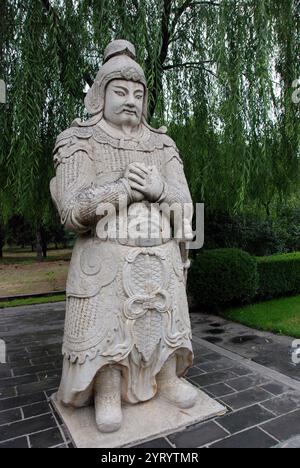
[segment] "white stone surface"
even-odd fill
[[[4,340],[2,339],[0,339],[0,364],[6,364],[6,344]]]
[[[0,102],[1,104],[5,104],[6,102],[6,85],[4,81],[4,80],[1,79],[0,82]]]
[[[96,422],[100,432],[116,431],[122,422],[121,399],[132,404],[147,401],[155,397],[157,392],[165,395],[180,408],[191,408],[197,398],[197,392],[179,380],[192,364],[191,330],[186,289],[187,271],[189,267],[188,243],[192,238],[193,205],[182,162],[175,142],[166,134],[166,128],[154,129],[147,122],[147,108],[148,88],[142,67],[136,62],[134,45],[119,39],[109,44],[105,52],[103,65],[85,99],[86,108],[92,118],[84,122],[76,121],[58,136],[54,151],[56,174],[50,185],[51,193],[64,226],[77,234],[67,281],[67,301],[63,348],[64,359],[62,377],[57,399],[67,406],[82,408],[90,401],[95,401]],[[171,425],[167,413],[161,418],[160,405],[152,407],[147,403],[144,410],[151,415],[151,421],[146,416],[147,428],[140,428],[135,421],[143,421],[143,406],[130,407],[122,433],[131,435],[137,426],[145,439],[168,429],[176,423],[178,410],[172,413],[174,420]],[[96,426],[86,431],[91,439],[99,443]],[[68,413],[78,423],[75,413],[88,415],[92,410],[76,410]],[[127,435],[122,443],[128,443]],[[127,417],[132,413],[132,421]]]
[[[225,408],[200,390],[197,391],[199,395],[196,404],[190,409],[181,409],[168,403],[159,396],[145,403],[140,403],[136,405],[124,404],[123,409],[123,423],[119,431],[105,434],[98,431],[95,420],[95,413],[93,407],[78,409],[64,407],[61,403],[56,400],[56,394],[51,397],[55,408],[64,422],[71,436],[73,442],[77,448],[106,448],[129,447],[163,436],[179,431],[189,426],[213,417],[227,413]]]
[[[277,445],[275,448],[286,449],[296,449],[300,448],[300,437],[298,436],[299,437],[295,437],[291,439],[289,439],[289,440]]]

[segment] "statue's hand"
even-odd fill
[[[124,176],[127,180],[130,186],[133,200],[133,202],[139,202],[145,200],[145,196],[144,195],[137,187],[133,187],[133,182],[135,179],[136,183],[136,184],[140,186],[143,182],[148,173],[148,170],[144,164],[140,163],[131,163],[127,168]]]
[[[135,190],[143,194],[146,199],[152,202],[156,202],[160,197],[162,193],[164,188],[164,184],[161,176],[156,166],[152,166],[151,168],[147,168],[144,164],[136,163],[133,168],[132,165],[128,176],[128,180],[132,190]]]

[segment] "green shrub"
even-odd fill
[[[300,253],[291,253],[289,254],[273,255],[273,256],[257,258],[259,277],[260,278],[259,282],[258,299],[270,299],[272,298],[300,293]]]
[[[298,238],[298,244],[294,244],[297,236],[296,226],[292,233],[288,228],[289,234],[288,236],[286,226],[283,221],[280,225],[270,218],[266,219],[261,218],[257,215],[245,214],[240,214],[230,215],[225,213],[215,212],[206,212],[205,217],[205,249],[233,248],[237,248],[245,251],[252,255],[259,256],[271,255],[277,253],[287,252],[292,245],[300,245],[299,235]]]
[[[195,305],[206,310],[215,310],[233,304],[240,304],[250,302],[252,298],[256,295],[258,287],[258,276],[256,259],[245,252],[237,249],[219,249],[200,252],[193,261],[189,277],[189,291],[193,299]]]

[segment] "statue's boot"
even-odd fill
[[[198,391],[190,385],[185,382],[177,376],[176,371],[176,356],[172,355],[166,362],[157,377],[158,392],[163,398],[167,400],[171,403],[183,409],[191,408],[196,402],[198,395]]]
[[[107,433],[110,432],[114,432],[120,429],[122,421],[121,396],[121,371],[111,366],[105,366],[97,375],[95,381],[95,409],[96,421],[99,431]]]

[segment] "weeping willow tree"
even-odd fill
[[[284,199],[296,191],[299,177],[299,137],[300,107],[292,101],[294,79],[300,78],[300,0],[222,0],[216,1],[168,0],[18,0],[2,0],[0,27],[0,77],[7,82],[8,106],[0,108],[1,132],[0,149],[1,213],[8,213],[12,208],[32,223],[39,239],[44,225],[53,222],[54,212],[49,195],[48,185],[53,172],[51,152],[56,135],[70,124],[75,117],[86,117],[83,107],[84,94],[97,73],[105,47],[111,39],[127,38],[136,45],[138,58],[145,70],[150,90],[149,117],[155,125],[167,124],[181,151],[195,201],[204,201],[210,209],[242,210],[244,206],[264,207],[268,212],[276,201]]]

